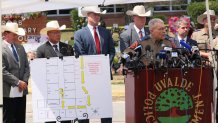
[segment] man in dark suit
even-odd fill
[[[37,58],[43,58],[58,57],[62,58],[64,56],[73,56],[74,54],[74,52],[72,46],[69,45],[64,43],[60,42],[61,37],[61,33],[60,30],[62,30],[66,28],[66,26],[64,25],[60,27],[58,22],[56,21],[51,21],[47,23],[45,28],[43,28],[40,32],[41,35],[47,35],[48,37],[48,41],[44,44],[38,47],[36,52]],[[71,121],[61,121],[61,123],[71,123]],[[56,121],[52,121],[54,122],[45,122],[48,123],[56,123]]]
[[[130,23],[128,29],[122,33],[121,32],[120,39],[120,51],[122,52],[127,48],[133,44],[133,43],[137,41],[141,41],[141,38],[147,36],[145,35],[149,35],[149,31],[145,29],[146,17],[152,16],[151,15],[151,10],[149,10],[145,11],[145,7],[142,5],[138,5],[133,8],[133,12],[132,10],[128,10],[126,13],[127,15],[132,16],[133,22],[134,23]]]
[[[66,28],[66,26],[64,25],[60,27],[57,21],[51,21],[47,23],[46,27],[41,30],[40,33],[40,34],[49,36],[48,37],[48,41],[44,44],[37,48],[37,58],[44,58],[55,57],[72,56],[74,55],[74,52],[72,46],[69,45],[62,42],[60,42],[61,37],[61,33],[60,30],[62,30]]]
[[[20,35],[24,36],[25,32],[22,28],[18,28],[18,24],[16,23],[7,23],[6,25],[2,27],[2,34],[3,38],[2,49],[2,54],[3,76],[3,123],[25,123],[26,107],[26,96],[28,92],[27,90],[28,80],[30,75],[29,64],[28,62],[26,53],[23,46],[15,43],[16,39],[17,41],[17,36]]]
[[[189,29],[190,27],[190,23],[185,20],[186,19],[180,18],[176,23],[177,30],[177,34],[176,34],[175,38],[172,39],[175,48],[183,48],[183,46],[181,46],[180,42],[182,41],[186,43],[191,46],[197,46],[197,41],[194,40],[187,36],[188,34]]]
[[[86,16],[88,21],[88,25],[85,27],[75,32],[74,38],[75,44],[74,42],[75,54],[78,55],[93,55],[102,54],[109,55],[110,59],[110,63],[112,63],[115,54],[115,50],[113,41],[111,33],[109,31],[102,27],[98,26],[98,24],[100,20],[100,14],[104,14],[106,12],[102,12],[99,10],[101,9],[96,6],[93,6],[89,7],[83,8],[82,12],[81,10],[83,16]],[[101,123],[112,123],[112,118],[101,118]],[[89,120],[79,120],[79,123],[89,123]]]

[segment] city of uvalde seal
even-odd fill
[[[202,119],[202,117],[204,113],[204,103],[202,99],[201,93],[198,92],[190,93],[194,85],[194,83],[183,78],[180,82],[177,77],[173,77],[175,78],[165,78],[157,82],[153,83],[153,91],[148,91],[146,96],[144,100],[144,105],[143,109],[145,120],[146,118],[146,123],[199,123]]]

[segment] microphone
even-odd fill
[[[137,61],[141,59],[140,58],[142,51],[142,45],[138,45],[134,50],[135,52],[133,60]]]
[[[60,50],[60,53],[64,55],[68,54],[67,53],[67,48],[66,47],[62,47]]]
[[[131,49],[135,49],[139,44],[138,41],[135,41],[135,42],[131,44],[129,48]]]
[[[183,41],[180,41],[181,46],[182,46],[189,50],[190,53],[192,48],[189,44],[188,44]]]

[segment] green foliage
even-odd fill
[[[194,22],[197,22],[197,17],[205,12],[206,10],[205,2],[194,2],[188,5],[190,6],[187,7],[187,11],[188,15],[192,18]],[[218,2],[214,1],[210,1],[209,4],[210,9],[215,11],[216,14],[218,14]]]
[[[77,9],[73,9],[73,11],[72,9],[70,13],[71,15],[72,27],[73,31],[79,30],[80,29],[86,25],[85,18],[81,17],[78,16],[78,10]]]
[[[155,15],[151,18],[153,19],[154,18],[158,18],[164,21],[164,23],[168,23],[166,17],[166,16],[158,14]]]

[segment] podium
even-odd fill
[[[209,67],[204,68],[189,68],[185,70],[180,68],[158,69],[146,69],[135,71],[128,71],[125,80],[125,97],[126,119],[126,123],[188,123],[212,123],[212,114],[214,105],[213,102],[213,70]]]

